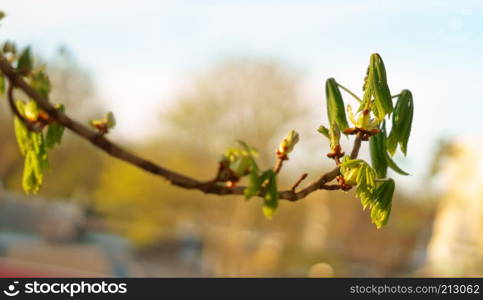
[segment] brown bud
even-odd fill
[[[375,128],[371,130],[370,133],[371,135],[375,135],[379,133],[381,131],[379,129]]]
[[[343,133],[346,134],[353,135],[351,134],[356,134],[359,130],[358,128],[348,128],[344,130]]]

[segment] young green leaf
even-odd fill
[[[379,133],[371,137],[369,141],[371,162],[372,166],[375,170],[378,178],[385,178],[387,173],[387,166],[388,168],[386,157],[385,134],[382,130]]]
[[[387,141],[388,141],[384,122],[380,128],[380,133],[370,138],[370,149],[371,159],[372,165],[376,171],[378,178],[384,178],[387,173],[387,167],[389,167],[399,174],[402,175],[410,175],[404,171],[394,162],[390,156],[387,151]]]
[[[28,47],[24,49],[24,50],[21,54],[17,64],[17,71],[22,74],[25,75],[30,73],[33,67],[33,59],[31,55],[30,48],[31,47]]]
[[[407,147],[412,125],[413,113],[414,107],[412,93],[408,90],[403,90],[399,95],[396,105],[394,109],[394,113],[392,117],[392,127],[391,132],[388,139],[388,150],[391,155],[394,155],[398,144],[400,145],[400,148],[404,155],[408,154],[407,153]]]
[[[35,194],[38,190],[43,179],[38,177],[38,174],[42,174],[37,170],[38,166],[36,162],[36,157],[34,152],[30,151],[26,154],[23,173],[22,182],[22,187],[27,194],[31,193]]]
[[[107,112],[102,119],[92,120],[90,120],[89,124],[94,128],[96,128],[100,133],[104,134],[108,133],[108,131],[114,127],[116,123],[114,115],[112,112]]]
[[[248,200],[252,197],[258,194],[258,193],[263,182],[262,177],[257,174],[259,173],[253,171],[249,174],[248,179],[248,184],[244,191],[244,195],[246,200]]]
[[[51,84],[49,79],[47,75],[42,71],[37,71],[32,74],[30,82],[31,87],[37,91],[42,97],[42,98],[47,100],[51,89]]]
[[[394,180],[390,179],[379,184],[374,194],[374,203],[371,209],[371,219],[378,229],[387,223],[390,215],[392,204],[392,200],[395,188]]]
[[[37,193],[43,181],[43,172],[48,166],[48,161],[46,145],[43,134],[42,132],[29,131],[23,122],[19,118],[15,117],[14,120],[14,127],[18,145],[21,153],[25,158],[22,182],[22,187],[26,193]],[[26,103],[22,101],[17,101],[16,103],[19,113],[26,117],[28,112],[32,113],[32,110],[35,110],[32,104],[33,101]]]
[[[53,123],[48,126],[47,132],[45,138],[45,142],[46,146],[48,149],[52,149],[56,144],[60,144],[63,136],[64,128],[63,126],[57,123]]]
[[[38,132],[27,132],[27,138],[28,142],[23,146],[28,147],[24,149],[25,156],[25,160],[22,183],[22,186],[25,192],[34,194],[38,192],[42,184],[43,178],[43,172],[48,166],[47,152],[44,145],[42,133]]]
[[[276,177],[274,171],[270,169],[264,173],[264,177],[266,177],[268,181],[266,188],[266,192],[264,197],[263,212],[268,219],[272,219],[273,215],[276,210],[278,206],[278,199],[279,201],[278,195]]]
[[[407,99],[407,104],[403,103],[404,107],[401,108],[402,114],[406,115],[405,116],[402,121],[400,135],[399,143],[402,151],[404,155],[407,155],[407,147],[411,131],[413,117],[414,111],[414,107],[412,95],[409,90],[404,90],[402,97]]]
[[[326,127],[322,125],[316,130],[327,138],[330,139],[329,129]]]
[[[392,159],[387,152],[385,152],[386,160],[388,166],[393,170],[399,174],[402,175],[407,176],[405,175],[410,175],[410,174],[401,169]]]
[[[325,92],[326,90],[327,108],[329,124],[333,124],[336,123],[341,131],[346,130],[349,126],[346,117],[344,103],[338,86],[334,78],[330,78],[326,80]]]
[[[14,129],[16,137],[20,152],[24,157],[27,153],[27,149],[30,149],[30,145],[31,143],[29,135],[29,132],[27,128],[21,120],[17,117],[15,117],[14,120]]]
[[[52,149],[56,144],[60,144],[61,142],[64,131],[64,126],[63,126],[56,122],[49,124],[45,138],[45,145],[47,149]],[[64,105],[60,104],[59,104],[55,107],[59,110],[63,112],[65,111]]]
[[[393,111],[393,107],[391,95],[387,82],[387,78],[384,64],[382,59],[379,54],[375,53],[371,55],[369,71],[371,73],[370,80],[371,78],[372,89],[374,93],[374,102],[376,109],[375,114],[378,118],[380,120],[384,119],[385,116]]]

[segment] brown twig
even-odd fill
[[[55,121],[91,143],[111,156],[136,166],[148,172],[162,177],[172,184],[187,189],[196,189],[208,194],[227,195],[243,195],[245,187],[239,186],[231,188],[220,185],[216,182],[212,181],[203,182],[160,166],[152,162],[123,149],[110,141],[103,135],[70,118],[68,115],[57,109],[45,99],[41,96],[18,75],[4,56],[0,55],[0,70],[8,79],[13,86],[20,89],[28,96]],[[322,175],[316,180],[310,183],[298,192],[291,190],[279,191],[279,198],[291,201],[296,201],[304,198],[311,193],[321,189],[328,190],[336,190],[341,188],[337,185],[327,185],[327,183],[335,179],[340,173],[339,167],[337,167]],[[357,137],[351,155],[352,158],[356,158],[360,148],[361,138]],[[262,191],[258,196],[264,196]]]
[[[351,150],[350,158],[353,159],[357,158],[362,142],[363,137],[363,133],[359,132],[358,132],[355,139],[352,151]]]
[[[277,174],[279,173],[283,165],[283,162],[289,159],[285,156],[278,156],[277,159],[274,169],[274,173]]]
[[[303,173],[305,174],[302,174],[298,180],[294,183],[290,190],[295,191],[296,189],[300,184],[308,175],[308,173]]]

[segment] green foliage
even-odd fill
[[[337,83],[334,78],[329,78],[326,82],[325,88],[327,103],[327,109],[329,124],[337,124],[340,130],[344,130],[349,127],[347,122],[344,103]]]
[[[251,197],[263,194],[264,198],[263,212],[266,217],[271,219],[278,206],[278,195],[276,175],[272,169],[261,171],[258,166],[255,159],[258,154],[256,150],[242,141],[238,141],[242,147],[229,149],[223,154],[221,162],[223,167],[218,175],[218,180],[223,181],[238,181],[241,177],[248,176],[248,184],[244,191],[245,199],[249,200]]]
[[[388,114],[392,113],[393,107],[390,90],[388,86],[387,81],[386,73],[384,64],[379,54],[376,53],[371,55],[371,60],[369,70],[370,74],[372,74],[372,82],[374,94],[374,100],[375,106],[377,110],[376,116],[381,120]]]
[[[30,83],[31,87],[37,91],[42,97],[43,98],[47,100],[51,89],[51,84],[49,79],[47,75],[41,70],[38,71],[33,73],[30,77]]]
[[[407,147],[409,138],[411,131],[414,107],[412,93],[408,90],[403,90],[399,95],[394,111],[392,118],[392,125],[391,132],[388,139],[388,151],[394,156],[398,143],[401,150],[404,155],[407,155]]]
[[[264,185],[266,181],[266,192],[264,198],[263,212],[265,216],[269,219],[271,219],[278,206],[278,202],[279,198],[278,194],[277,187],[276,175],[273,170],[269,169],[265,173],[266,180],[264,181]]]
[[[373,208],[371,215],[372,222],[379,228],[386,223],[389,216],[394,186],[394,180],[386,178],[388,167],[401,175],[409,175],[395,163],[391,157],[395,152],[398,145],[403,153],[407,155],[407,146],[410,134],[413,115],[413,101],[411,91],[403,90],[398,96],[397,103],[393,105],[392,99],[396,97],[391,95],[387,80],[387,76],[383,60],[379,54],[375,53],[370,56],[370,61],[364,81],[362,102],[354,93],[343,87],[349,93],[360,102],[359,110],[354,114],[350,105],[347,105],[348,118],[355,127],[343,130],[344,134],[357,134],[362,141],[369,141],[371,160],[372,167],[363,160],[344,157],[339,167],[343,178],[339,180],[342,189],[346,190],[353,186],[357,186],[356,193],[364,208],[369,207]],[[326,84],[327,103],[331,128],[320,126],[318,131],[331,140],[331,148],[333,147],[334,133],[332,120],[339,120],[343,117],[339,112],[343,102],[337,89],[335,79],[329,78]],[[385,123],[392,117],[391,134],[387,135]],[[334,124],[340,125],[338,121]]]
[[[222,157],[222,161],[235,176],[239,178],[254,172],[258,174],[259,170],[254,157],[258,156],[258,152],[253,148],[249,146],[243,141],[237,141],[243,148],[231,148],[226,151]]]
[[[17,65],[17,70],[20,74],[24,75],[28,75],[32,70],[33,66],[33,60],[30,47],[26,47],[22,52],[18,60]]]
[[[402,175],[410,175],[401,169],[392,159],[388,153],[387,146],[387,137],[386,130],[384,122],[380,128],[380,131],[381,132],[370,138],[370,152],[372,165],[376,172],[379,178],[385,178],[387,172],[387,168],[389,167],[399,174]]]
[[[14,127],[17,140],[21,154],[25,156],[25,160],[22,183],[23,188],[26,193],[37,193],[43,181],[43,171],[47,168],[48,164],[46,148],[42,132],[37,132],[29,131],[25,125],[19,118],[15,117],[14,120]],[[27,104],[22,101],[17,101],[16,104],[21,114],[25,114]]]
[[[52,123],[46,127],[48,127],[47,132],[44,130],[36,132],[37,131],[29,131],[25,124],[16,116],[14,119],[14,127],[18,145],[21,153],[25,158],[22,185],[25,192],[34,194],[38,192],[42,184],[44,171],[48,166],[48,157],[47,150],[52,149],[55,145],[60,143],[64,131],[64,127],[56,123]],[[33,101],[26,103],[18,100],[16,104],[20,113],[25,117],[26,117],[28,109],[32,110],[37,105],[32,105]],[[63,107],[59,105],[59,109],[63,109]]]
[[[369,142],[370,146],[370,154],[372,167],[375,169],[376,173],[379,178],[385,178],[387,173],[387,169],[388,167],[386,157],[385,132],[381,132],[371,137]]]
[[[261,176],[257,173],[259,172],[252,171],[248,176],[248,184],[244,191],[244,195],[246,200],[250,199],[252,197],[257,195],[264,181],[264,177],[263,173]]]
[[[360,106],[359,111],[364,109],[371,108],[375,116],[381,121],[389,114],[393,111],[393,106],[390,91],[387,82],[387,78],[384,64],[379,54],[375,53],[371,55],[371,56],[369,65],[363,88],[364,92],[363,101]]]
[[[49,123],[48,128],[45,137],[45,144],[48,149],[53,149],[56,144],[60,145],[64,131],[64,126],[61,125],[55,122],[54,122],[50,124]],[[57,105],[57,109],[63,112],[65,110],[63,105]]]
[[[356,195],[361,201],[364,210],[367,208],[371,209],[371,219],[378,229],[387,223],[390,213],[393,195],[395,187],[393,179],[385,179],[381,182],[377,181],[378,174],[374,168],[373,168],[363,160],[357,159],[351,159],[345,156],[340,166],[341,173],[349,184],[356,185]]]
[[[392,204],[392,200],[395,188],[394,180],[388,178],[388,180],[378,184],[378,186],[374,194],[374,200],[371,207],[371,219],[378,229],[387,224],[390,215]]]

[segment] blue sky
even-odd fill
[[[3,0],[0,6],[8,15],[0,30],[0,37],[34,45],[35,51],[51,57],[59,45],[67,45],[76,55],[79,61],[94,74],[99,96],[108,103],[119,118],[119,132],[126,136],[132,135],[139,120],[155,123],[159,119],[158,108],[168,104],[179,89],[189,82],[192,75],[223,59],[234,57],[263,57],[281,61],[303,72],[303,93],[318,106],[323,99],[322,82],[328,77],[333,77],[354,90],[359,90],[370,53],[379,52],[386,63],[391,90],[395,93],[403,88],[411,89],[415,97],[415,115],[413,140],[409,150],[417,157],[406,164],[411,167],[428,160],[433,141],[443,135],[461,134],[469,136],[481,134],[483,130],[482,105],[483,85],[483,1],[446,1],[442,0],[418,1],[211,1],[153,1],[147,0],[127,1]],[[130,105],[134,101],[140,105]]]

